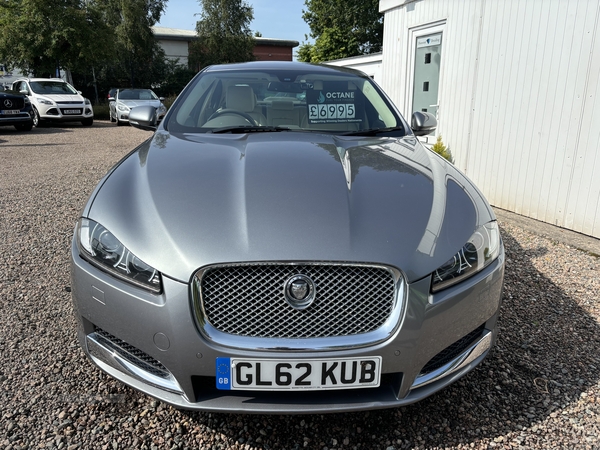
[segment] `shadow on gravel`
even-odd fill
[[[532,258],[543,256],[547,251],[544,247],[531,251],[523,249],[509,233],[502,230],[508,259],[506,270],[504,300],[499,324],[500,330],[497,344],[484,363],[457,383],[421,402],[402,408],[358,413],[304,416],[237,416],[234,420],[218,414],[183,413],[193,426],[216,427],[223,423],[237,423],[244,426],[228,430],[227,437],[235,442],[247,443],[262,448],[304,448],[316,448],[345,446],[351,448],[360,442],[362,448],[383,448],[444,447],[495,439],[510,433],[519,434],[521,429],[534,426],[579,399],[580,394],[600,380],[600,325],[548,277],[542,276],[532,263]]]
[[[68,133],[73,132],[69,129],[49,127],[40,127],[34,128],[29,131],[18,131],[13,128],[2,127],[0,130],[0,136],[10,138],[12,134],[13,136],[20,135],[18,136],[38,135],[42,135]],[[21,145],[24,146],[32,146],[32,144]],[[0,141],[1,144],[8,141]]]

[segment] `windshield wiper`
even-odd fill
[[[405,134],[405,128],[401,126],[397,127],[375,128],[363,130],[350,131],[344,133],[340,133],[340,135],[349,136],[375,136],[388,133],[394,132],[401,131]]]
[[[271,132],[288,131],[291,129],[286,127],[272,126],[254,126],[250,125],[248,126],[242,125],[232,126],[212,129],[209,133],[217,134],[220,133],[243,133],[266,132]]]

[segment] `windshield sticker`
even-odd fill
[[[306,91],[308,113],[308,121],[312,124],[341,123],[353,123],[362,122],[362,119],[357,118],[357,90],[347,90],[347,83],[331,83],[322,89],[315,89]],[[340,89],[345,84],[346,89]]]

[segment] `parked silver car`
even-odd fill
[[[178,408],[232,412],[285,413],[333,412],[393,407],[419,401],[460,378],[480,363],[494,343],[504,275],[504,250],[493,211],[477,189],[456,167],[421,145],[414,134],[430,133],[436,125],[433,115],[414,113],[411,128],[383,92],[366,75],[352,70],[297,63],[256,62],[211,67],[201,71],[183,91],[159,126],[155,107],[142,106],[129,111],[130,124],[155,131],[155,135],[116,165],[95,188],[76,226],[72,248],[72,292],[81,346],[94,364],[120,381]]]
[[[155,108],[157,112],[157,117],[159,121],[163,118],[167,110],[163,102],[164,98],[157,96],[151,89],[119,89],[115,91],[114,97],[109,96],[109,113],[111,122],[116,122],[117,125],[123,125],[129,122],[129,113],[132,108],[143,105],[149,105]]]

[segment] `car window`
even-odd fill
[[[72,95],[77,94],[77,91],[68,84],[64,82],[56,81],[31,81],[30,86],[32,91],[37,94],[44,94],[48,95],[57,94],[63,94]]]
[[[150,90],[138,89],[125,89],[118,92],[118,98],[122,100],[158,100],[158,98],[154,92]]]
[[[388,100],[368,77],[349,72],[316,70],[311,72],[310,67],[294,71],[224,70],[212,70],[198,75],[182,94],[165,126],[171,131],[196,132],[209,132],[220,127],[254,125],[283,127],[308,131],[322,131],[341,134],[373,129],[402,127],[403,123]]]

